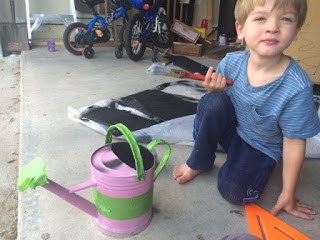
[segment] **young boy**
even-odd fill
[[[312,82],[302,68],[291,58],[282,53],[291,43],[295,39],[305,20],[307,9],[307,0],[238,0],[235,7],[236,27],[238,38],[245,41],[249,51],[240,51],[228,54],[220,63],[215,74],[211,66],[206,75],[204,86],[210,91],[200,100],[195,118],[193,131],[195,142],[192,152],[186,163],[175,168],[173,172],[174,179],[179,183],[185,183],[192,179],[202,171],[206,171],[212,168],[215,158],[215,153],[218,142],[227,154],[227,159],[219,171],[218,180],[218,190],[225,199],[235,204],[244,204],[256,201],[263,191],[273,168],[277,162],[283,160],[283,182],[282,191],[271,213],[275,215],[282,209],[295,216],[310,220],[314,218],[315,213],[310,206],[296,201],[295,192],[297,183],[305,155],[306,139],[316,135],[320,130],[320,125],[313,99],[312,88]],[[226,79],[233,80],[233,86],[226,86]]]

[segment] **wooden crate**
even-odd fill
[[[200,32],[197,31],[191,27],[176,19],[175,19],[173,24],[171,28],[171,31],[175,33],[181,37],[189,42],[194,43],[196,43],[200,36]]]
[[[172,48],[172,53],[175,54],[185,55],[192,56],[201,56],[202,54],[202,44],[197,44],[181,42],[174,42]]]

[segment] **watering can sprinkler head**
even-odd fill
[[[33,160],[21,170],[18,179],[18,181],[17,186],[20,192],[24,191],[29,188],[35,189],[37,186],[41,186],[49,183],[46,174],[47,169],[46,166],[40,157],[37,157]]]

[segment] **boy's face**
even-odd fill
[[[274,0],[267,0],[264,6],[256,6],[252,12],[248,16],[244,25],[243,26],[236,22],[236,27],[239,40],[245,39],[248,48],[253,51],[262,56],[269,57],[275,56],[281,54],[291,43],[296,37],[300,29],[297,29],[297,17],[293,8],[273,8],[274,4]]]

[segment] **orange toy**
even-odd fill
[[[310,238],[300,232],[279,219],[268,212],[262,208],[255,204],[245,204],[245,209],[247,220],[249,225],[250,233],[264,240],[312,240]]]

